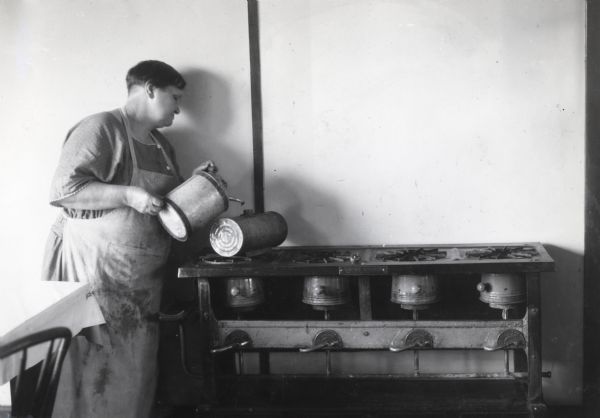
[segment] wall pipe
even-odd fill
[[[247,0],[248,10],[249,45],[250,65],[251,98],[252,116],[253,146],[254,204],[255,212],[260,213],[264,212],[264,167],[263,144],[262,106],[261,85],[260,52],[259,27],[258,6],[257,0]]]

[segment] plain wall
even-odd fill
[[[417,1],[355,0],[260,0],[265,145],[266,209],[282,212],[291,228],[286,244],[392,244],[542,241],[557,261],[557,273],[543,275],[544,369],[553,371],[552,379],[543,381],[546,398],[552,403],[578,403],[581,396],[583,198],[585,1],[499,0],[421,0]],[[2,229],[0,274],[4,280],[38,280],[45,238],[57,211],[47,204],[49,185],[66,131],[85,115],[122,106],[125,99],[124,72],[140,59],[163,59],[182,71],[189,82],[182,113],[165,133],[172,139],[184,175],[205,159],[214,158],[230,185],[231,194],[245,199],[252,208],[252,146],[246,0],[23,1],[0,0],[0,75],[1,153]]]

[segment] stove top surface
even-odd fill
[[[496,272],[525,271],[537,272],[554,270],[554,262],[545,249],[540,243],[521,243],[519,244],[470,244],[448,245],[379,245],[357,246],[292,246],[272,248],[255,254],[247,254],[241,257],[221,257],[214,254],[198,258],[179,268],[179,277],[218,277],[248,275],[282,276],[312,274],[343,275],[379,275],[442,272]]]

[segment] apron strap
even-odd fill
[[[172,176],[176,176],[175,170],[175,166],[172,161],[168,154],[165,150],[165,148],[158,140],[155,136],[153,132],[149,132],[152,139],[156,144],[161,151],[167,163],[171,168]]]
[[[125,125],[131,157],[132,155],[133,164],[136,169],[140,169],[139,166],[138,161],[133,142],[133,136],[131,132],[131,127],[128,119],[125,112],[124,108],[119,108],[122,120]],[[172,175],[176,176],[175,170],[175,166],[167,153],[164,148],[156,138],[152,130],[150,133],[150,137],[155,144],[160,150],[165,160],[172,171]]]
[[[133,163],[134,169],[139,169],[137,158],[133,144],[133,138],[129,121],[126,115],[124,108],[120,108],[121,117],[126,129],[127,138]]]

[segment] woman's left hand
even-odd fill
[[[200,172],[205,172],[209,174],[224,188],[228,188],[227,182],[221,177],[217,173],[218,169],[215,163],[211,160],[207,160],[199,165],[193,172],[192,175],[196,175]]]
[[[162,199],[153,195],[141,187],[135,186],[127,186],[125,196],[125,204],[130,207],[131,207],[140,213],[153,216],[157,215],[164,205]]]

